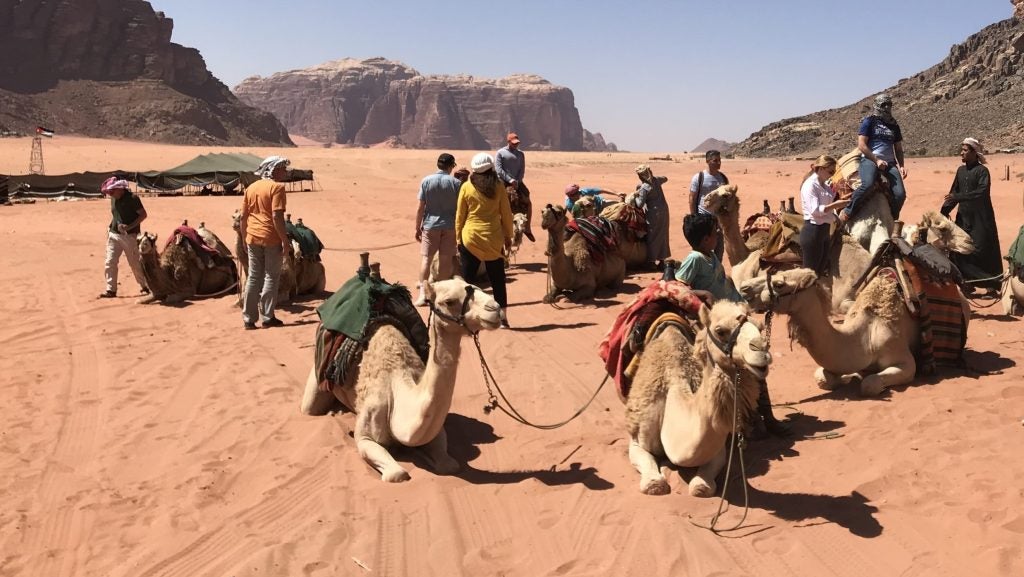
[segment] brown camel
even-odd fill
[[[617,248],[619,253],[625,261],[627,269],[639,269],[647,267],[648,263],[647,254],[647,248],[644,239],[628,226],[627,220],[631,211],[639,211],[642,215],[642,210],[637,208],[632,201],[635,193],[628,196],[624,202],[611,203],[602,210],[600,216],[607,219],[613,223],[617,241]],[[585,199],[590,197],[583,197],[581,201]],[[643,222],[642,216],[639,222]]]
[[[553,303],[563,291],[571,291],[571,301],[578,302],[593,297],[597,288],[618,286],[625,279],[625,262],[621,256],[615,252],[605,254],[602,262],[598,263],[591,257],[585,239],[579,234],[574,235],[567,241],[563,238],[566,221],[565,207],[548,204],[541,212],[541,227],[547,231],[549,237],[547,250],[549,269],[552,287],[542,300],[546,303]]]
[[[908,383],[913,379],[916,369],[915,355],[920,347],[920,325],[908,311],[898,290],[896,280],[878,275],[859,293],[851,309],[839,327],[829,321],[830,301],[827,291],[819,284],[813,271],[801,268],[774,273],[769,281],[763,276],[748,280],[739,289],[755,309],[765,310],[769,308],[790,317],[790,331],[796,341],[806,348],[819,367],[814,374],[819,387],[829,391],[857,376],[861,377],[860,393],[865,396],[876,396],[889,387]],[[962,299],[965,326],[970,317],[969,304]]]
[[[692,496],[709,497],[716,493],[716,479],[726,463],[726,438],[740,426],[739,420],[754,409],[760,388],[760,382],[766,378],[771,359],[759,326],[749,319],[747,305],[720,300],[712,308],[702,307],[700,317],[703,327],[694,338],[677,324],[670,324],[644,348],[626,403],[630,461],[640,474],[640,490],[646,494],[667,494],[671,488],[659,468],[658,459],[664,457],[677,466],[698,468],[688,487]]]
[[[459,463],[448,454],[444,423],[451,406],[460,356],[462,339],[481,330],[494,330],[500,326],[499,306],[487,293],[457,277],[427,285],[426,296],[435,308],[428,329],[430,337],[430,355],[425,365],[402,332],[390,325],[382,325],[370,338],[360,364],[333,392],[319,391],[315,365],[309,373],[301,404],[301,411],[308,415],[324,415],[339,401],[357,414],[353,434],[359,452],[363,459],[378,471],[385,482],[398,482],[410,479],[408,472],[395,461],[387,447],[399,445],[423,448],[432,467],[438,474],[451,474],[459,469]]]
[[[159,302],[173,304],[197,297],[218,296],[234,289],[238,283],[237,273],[231,263],[208,263],[200,258],[184,235],[178,234],[172,243],[160,254],[156,246],[157,234],[143,233],[139,238],[140,257],[144,276],[151,293],[138,301],[141,305]]]
[[[300,291],[297,283],[298,268],[302,264],[297,264],[294,256],[284,255],[279,278],[277,304],[286,304],[292,301],[292,295],[323,291],[323,285],[316,291]],[[236,235],[236,260],[239,278],[236,305],[241,308],[248,276],[249,263],[248,258],[248,250],[245,240],[241,237],[240,226],[241,211],[236,209],[232,215],[233,225]],[[322,274],[325,282],[325,274],[321,263],[318,271],[312,266],[308,278],[315,280],[317,274]],[[307,279],[307,288],[313,288],[318,286]]]

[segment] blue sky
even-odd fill
[[[464,74],[493,78],[531,72],[573,90],[584,127],[631,151],[685,151],[709,136],[737,142],[771,121],[850,104],[943,60],[951,47],[986,26],[1011,16],[1009,0],[899,0],[867,2],[796,0],[675,1],[663,0],[603,1],[534,0],[475,2],[392,0],[151,0],[151,4],[175,20],[172,41],[201,50],[212,73],[230,87],[247,77],[312,66],[330,60],[380,56],[405,63],[423,74]]]

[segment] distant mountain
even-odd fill
[[[266,78],[257,76],[246,79],[232,90],[242,101],[272,113],[283,122],[289,131],[318,141],[363,146],[382,144],[411,148],[494,149],[504,145],[507,133],[512,130],[519,135],[526,150],[616,150],[614,144],[606,143],[601,135],[583,129],[572,91],[534,75],[515,75],[498,79],[479,78],[467,75],[423,75],[400,62],[377,58],[364,60],[342,59],[303,69],[276,73]]]
[[[149,2],[142,0],[0,0],[0,20],[4,31],[0,38],[0,123],[9,129],[32,134],[40,124],[61,134],[74,133],[96,137],[115,137],[179,144],[270,145],[290,144],[285,128],[271,115],[241,103],[208,69],[199,51],[170,42],[174,23],[161,12],[155,12]]]
[[[1013,18],[991,25],[951,48],[949,55],[940,63],[885,90],[894,100],[893,112],[903,131],[905,152],[909,155],[947,155],[956,153],[963,138],[974,135],[988,150],[1009,149],[1024,149],[1024,10],[1024,2],[1013,0],[1016,10]],[[764,127],[736,146],[734,153],[745,156],[811,156],[823,153],[843,154],[855,147],[860,119],[871,112],[874,93],[849,106],[778,121]]]
[[[711,150],[717,150],[722,153],[725,154],[731,151],[736,144],[713,138],[708,138],[696,147],[692,148],[690,152],[696,153],[700,152],[701,153]]]

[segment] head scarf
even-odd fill
[[[565,187],[564,192],[566,196],[571,196],[579,193],[580,187],[576,184],[572,184]]]
[[[888,122],[894,122],[895,120],[892,114],[892,101],[890,96],[884,92],[875,97],[873,108],[873,114]]]
[[[963,139],[962,144],[967,145],[973,149],[977,155],[979,163],[983,164],[987,163],[986,159],[983,153],[983,147],[977,139],[970,137]]]
[[[653,176],[652,172],[649,166],[645,164],[642,164],[636,167],[635,171],[641,181],[646,182]]]
[[[104,194],[108,194],[115,189],[129,190],[129,186],[128,182],[115,176],[112,176],[103,182],[101,186],[101,192]]]
[[[271,179],[273,172],[277,166],[283,164],[287,167],[290,163],[290,162],[287,158],[279,156],[270,156],[263,160],[258,168],[255,172],[256,175],[263,179]]]

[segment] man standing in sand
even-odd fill
[[[892,194],[890,206],[894,220],[898,218],[906,197],[904,181],[908,174],[904,162],[903,139],[900,126],[892,114],[892,99],[884,92],[875,98],[872,115],[866,117],[862,120],[858,133],[858,148],[862,154],[859,166],[860,185],[852,194],[849,205],[840,213],[841,222],[845,222],[856,213],[865,200],[866,193],[876,182],[880,173],[889,181]]]
[[[707,169],[697,173],[691,178],[689,197],[690,214],[712,214],[702,206],[702,200],[706,194],[722,186],[729,184],[728,178],[720,171],[722,161],[720,150],[708,150],[705,154]],[[716,233],[718,239],[713,251],[720,261],[724,253],[724,236],[720,228]]]
[[[291,244],[287,235],[284,215],[286,208],[285,186],[281,183],[287,176],[288,159],[278,156],[272,156],[265,159],[255,173],[262,178],[246,188],[241,209],[240,233],[247,246],[249,266],[249,273],[243,297],[243,325],[246,330],[256,329],[255,323],[258,315],[265,329],[285,324],[275,317],[276,301],[283,254],[292,252]]]
[[[142,269],[138,245],[138,237],[141,223],[148,217],[140,198],[129,190],[128,182],[113,175],[101,184],[101,190],[103,194],[111,197],[111,207],[112,219],[108,228],[105,261],[106,290],[98,296],[102,298],[115,298],[117,294],[118,263],[123,252],[143,295],[149,292]]]
[[[519,150],[520,140],[516,132],[510,132],[507,136],[507,145],[496,152],[494,169],[505,185],[510,197],[511,208],[513,213],[524,213],[526,217],[526,228],[523,234],[532,242],[536,241],[531,229],[532,217],[532,202],[530,198],[530,191],[522,181],[525,174],[525,157],[523,152]]]
[[[415,303],[416,307],[427,305],[424,286],[428,281],[431,265],[434,255],[438,255],[438,280],[451,279],[453,258],[456,253],[455,226],[456,206],[460,187],[462,183],[450,174],[456,165],[454,156],[448,153],[442,153],[437,160],[438,171],[424,178],[421,182],[418,198],[419,202],[415,222],[415,238],[421,245],[422,260],[419,277],[419,295]]]

